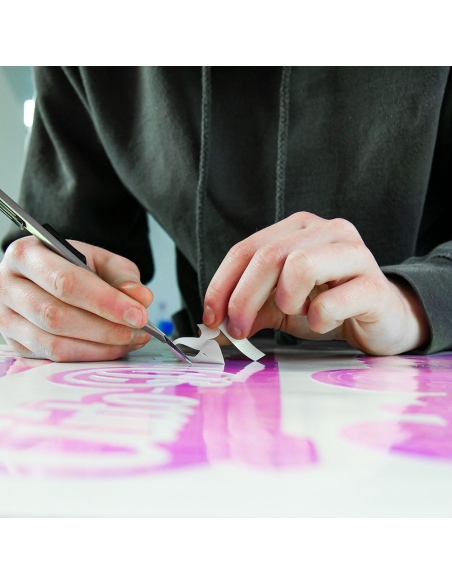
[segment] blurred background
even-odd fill
[[[34,100],[34,91],[31,67],[0,66],[0,188],[14,200],[18,200],[28,134],[32,127]],[[150,237],[156,269],[153,280],[148,285],[154,293],[155,299],[148,311],[151,320],[170,334],[172,326],[171,315],[182,307],[176,279],[174,243],[164,231],[149,215]],[[0,240],[5,234],[11,222],[0,212]],[[0,261],[3,257],[3,251],[0,249]]]

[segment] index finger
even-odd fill
[[[81,251],[86,257],[88,265],[106,282],[135,300],[147,308],[152,303],[154,296],[151,290],[141,283],[139,270],[136,264],[130,260],[107,250],[77,241],[68,240],[69,242]]]
[[[327,221],[310,212],[299,212],[275,224],[255,233],[233,247],[228,253],[215,274],[210,283],[205,296],[203,322],[210,327],[218,326],[223,320],[226,315],[229,300],[239,281],[256,252],[262,247],[295,232],[306,228],[316,222],[324,222]]]
[[[41,242],[24,238],[14,242],[13,267],[17,274],[34,282],[47,292],[65,303],[85,310],[113,322],[139,328],[143,327],[148,319],[147,311],[141,304],[108,284],[96,275],[80,267],[76,266],[48,249]]]

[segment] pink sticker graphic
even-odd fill
[[[378,421],[349,426],[343,430],[343,435],[348,439],[373,448],[383,449],[401,454],[414,455],[445,461],[452,462],[452,353],[429,356],[364,357],[358,359],[367,365],[367,369],[352,369],[315,372],[312,376],[318,382],[359,390],[397,393],[405,396],[405,402],[409,401],[413,403],[389,404],[383,407],[384,411],[399,415],[396,421]]]
[[[263,364],[240,360],[228,361],[225,366],[186,366],[153,361],[149,366],[110,366],[69,370],[51,375],[47,379],[50,383],[60,385],[62,398],[24,403],[12,416],[0,416],[0,469],[7,473],[20,475],[89,478],[121,477],[226,461],[262,468],[310,467],[318,461],[314,445],[309,440],[282,434],[279,375],[277,363],[267,358]]]
[[[5,376],[8,375],[9,370],[15,361],[15,357],[11,357],[1,356],[0,359],[0,378]]]
[[[16,356],[18,355],[11,349],[0,349],[0,378],[31,369],[40,366],[51,363],[49,360],[27,359]]]

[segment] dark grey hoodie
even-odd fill
[[[197,277],[201,261],[205,268],[203,289],[232,245],[281,217],[304,209],[325,218],[344,217],[354,224],[386,274],[405,278],[417,292],[427,313],[433,336],[427,353],[452,348],[452,88],[448,67],[390,68],[306,67],[204,68],[204,87],[201,68],[70,67],[66,68],[39,68],[35,70],[36,110],[22,185],[21,204],[41,222],[48,222],[64,236],[105,247],[136,262],[146,283],[154,272],[147,234],[146,211],[152,214],[174,240],[178,251],[178,271],[181,290],[193,322],[199,321],[201,308]],[[3,242],[4,248],[21,234],[14,227]]]

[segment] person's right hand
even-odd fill
[[[9,246],[0,265],[0,331],[6,341],[21,357],[42,358],[60,362],[113,360],[141,347],[150,340],[151,335],[141,329],[148,320],[146,308],[153,300],[153,293],[140,282],[139,271],[136,265],[127,259],[100,248],[76,241],[69,242],[86,256],[88,266],[101,278],[73,264],[48,249],[32,235],[16,241]]]

